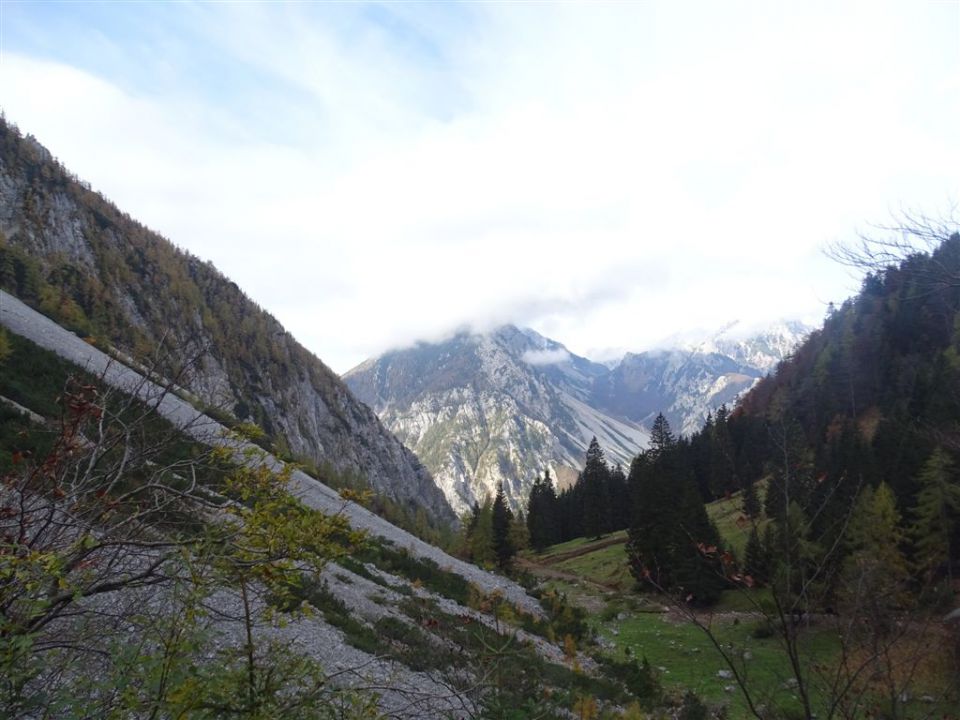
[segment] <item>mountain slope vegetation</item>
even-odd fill
[[[36,140],[5,121],[0,122],[0,286],[102,347],[112,347],[126,358],[151,359],[161,373],[194,394],[203,406],[228,418],[257,423],[268,435],[276,452],[313,464],[326,480],[359,479],[412,514],[422,507],[435,521],[450,522],[455,518],[429,474],[413,454],[386,431],[373,413],[355,400],[340,379],[208,262],[201,261],[138,223],[64,169]]]
[[[723,666],[717,676],[730,681],[723,691],[740,693],[743,714],[755,717],[924,717],[954,708],[960,696],[957,609],[960,599],[960,360],[960,235],[949,225],[930,234],[912,227],[913,240],[929,240],[928,245],[894,244],[902,253],[895,263],[874,267],[869,255],[852,255],[868,268],[860,294],[831,311],[823,326],[742,399],[733,412],[718,412],[692,438],[674,437],[664,416],[656,418],[650,445],[631,465],[625,499],[607,505],[607,516],[629,501],[625,565],[640,589],[657,594],[657,602],[719,651]],[[775,638],[781,675],[770,684],[750,668],[758,639]],[[538,501],[528,520],[532,531],[563,515],[562,494],[552,502]],[[758,623],[755,636],[732,641],[729,608],[736,608],[733,618]],[[577,505],[587,510],[588,489],[581,480]],[[601,535],[583,525],[580,530],[587,538]],[[704,503],[716,500],[711,511],[704,512]]]
[[[462,562],[396,528],[290,466],[284,466],[185,403],[8,296],[2,294],[0,378],[0,400],[5,410],[0,456],[0,715],[14,717],[356,718],[501,717],[509,706],[536,717],[561,717],[582,704],[611,709],[638,701],[649,707],[661,702],[654,679],[634,663],[597,663],[575,649],[590,642],[582,616],[556,594],[543,594],[540,604],[515,583]]]

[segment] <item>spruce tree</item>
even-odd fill
[[[719,534],[709,518],[690,470],[683,457],[690,446],[675,439],[665,418],[660,414],[653,426],[650,448],[639,456],[632,465],[629,482],[634,502],[632,519],[628,532],[627,552],[631,572],[642,585],[650,585],[667,591],[680,593],[692,602],[707,604],[716,600],[725,583],[719,565]]]
[[[497,492],[492,509],[492,534],[493,548],[497,565],[503,569],[509,568],[515,551],[511,537],[511,528],[513,521],[513,515],[506,502],[501,481],[497,488]]]
[[[508,536],[514,554],[530,547],[530,539],[526,516],[522,510],[512,515],[512,520]]]
[[[648,452],[652,458],[656,458],[663,451],[671,447],[675,444],[676,440],[671,430],[668,422],[662,413],[658,413],[651,428]]]
[[[672,542],[670,560],[671,583],[673,588],[681,591],[687,601],[702,605],[715,603],[726,584],[720,562],[720,535],[707,513],[701,497],[691,477],[681,477],[676,484],[675,492],[677,499],[676,525],[671,534]]]
[[[630,521],[630,496],[626,476],[618,463],[608,474],[608,491],[607,495],[609,511],[608,516],[610,524],[609,531],[616,531],[628,528]]]
[[[705,430],[708,435],[710,451],[710,486],[713,497],[719,497],[727,494],[736,489],[737,485],[733,446],[727,423],[729,414],[726,406],[722,405],[717,411],[715,420],[709,430]]]
[[[542,478],[538,476],[535,481],[529,495],[526,521],[529,534],[530,544],[537,553],[541,552],[548,546],[558,542],[559,537],[558,514],[558,503],[548,468]]]
[[[595,436],[591,441],[586,454],[585,466],[578,482],[583,486],[583,505],[582,509],[584,533],[587,537],[600,538],[609,528],[609,509],[608,476],[610,472]]]
[[[481,566],[491,565],[496,561],[492,517],[492,503],[487,496],[482,506],[476,505],[475,521],[468,537],[468,544],[471,558],[474,563]]]
[[[4,362],[12,353],[12,346],[6,331],[5,328],[0,327],[0,363]]]

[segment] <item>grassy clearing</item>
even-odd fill
[[[679,695],[690,689],[709,703],[727,705],[730,718],[747,717],[747,706],[734,679],[719,675],[728,671],[728,663],[702,630],[666,611],[656,597],[632,593],[633,581],[627,570],[623,544],[602,547],[590,552],[590,543],[581,540],[550,548],[542,557],[553,558],[576,549],[589,549],[584,554],[549,564],[550,570],[559,570],[599,584],[618,587],[622,591],[616,595],[604,594],[594,585],[572,579],[551,581],[550,585],[565,593],[572,602],[604,610],[592,613],[591,626],[606,647],[605,654],[617,659],[645,657],[658,672],[665,689]],[[760,621],[752,614],[758,604],[767,600],[767,590],[757,590],[748,595],[740,591],[726,592],[714,610],[711,626],[717,640],[726,652],[744,667],[749,685],[758,699],[769,707],[777,706],[787,715],[798,712],[800,705],[788,683],[792,676],[788,659],[776,637],[755,637]],[[735,522],[740,512],[739,498],[733,497],[712,504],[712,516],[720,519],[721,531],[729,542],[736,542],[738,529]],[[818,659],[832,656],[836,649],[832,634],[824,629],[810,628],[804,643],[805,652]]]
[[[601,641],[603,655],[617,659],[645,657],[658,672],[664,689],[678,697],[690,689],[709,704],[726,706],[729,720],[750,717],[747,704],[733,677],[725,677],[729,671],[728,661],[703,630],[666,608],[658,596],[633,592],[631,581],[622,585],[623,589],[612,593],[595,584],[610,585],[629,577],[625,565],[622,545],[596,547],[582,539],[549,549],[542,570],[549,586],[566,594],[569,600],[591,610],[589,624]],[[778,718],[802,717],[802,707],[793,685],[794,674],[778,633],[772,632],[758,609],[771,612],[772,600],[768,589],[726,591],[710,613],[701,615],[725,654],[746,671],[746,683],[756,703]],[[897,711],[907,718],[956,717],[955,708],[943,698],[944,688],[955,687],[955,669],[943,638],[934,631],[911,633],[895,653],[894,663],[914,672],[909,703]],[[802,671],[810,684],[814,708],[822,711],[828,694],[827,683],[841,660],[839,636],[833,626],[836,618],[820,617],[800,629]],[[750,528],[742,529],[735,523],[740,514],[740,499],[736,496],[713,503],[709,508],[727,542],[734,546],[745,541]],[[867,717],[884,715],[883,687],[868,685],[857,709]],[[913,642],[931,656],[919,665],[915,659],[923,654],[909,643]],[[568,559],[562,555],[578,549],[586,551]],[[560,578],[550,576],[558,570],[565,574]]]
[[[743,717],[748,710],[734,679],[721,676],[728,672],[728,664],[703,631],[688,622],[674,620],[670,614],[648,614],[631,615],[623,621],[613,620],[597,624],[598,633],[615,647],[614,656],[646,657],[652,666],[660,671],[664,686],[679,691],[690,689],[708,702],[727,704],[732,717]],[[788,659],[776,637],[762,638],[754,637],[760,623],[727,616],[719,616],[710,621],[711,630],[725,652],[744,668],[748,683],[763,704],[780,707],[789,714],[800,707],[794,691],[787,686],[792,675]],[[803,649],[808,656],[819,658],[831,656],[836,650],[832,632],[814,628],[807,631]]]
[[[736,492],[729,497],[717,500],[706,505],[708,515],[716,526],[725,544],[733,550],[738,558],[742,558],[743,554],[751,529],[751,523],[744,521],[742,506],[742,492]],[[767,481],[762,480],[757,482],[757,491],[762,506]],[[761,519],[758,528],[762,531],[766,521]]]
[[[607,546],[587,554],[561,561],[553,565],[554,569],[575,574],[596,583],[620,590],[629,590],[635,582],[629,571],[626,561],[625,545],[621,544]]]
[[[551,546],[545,549],[544,552],[538,555],[535,554],[532,556],[541,561],[547,561],[552,558],[570,551],[579,549],[591,544],[593,542],[585,538],[577,538],[570,541]]]

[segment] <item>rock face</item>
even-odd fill
[[[694,347],[627,355],[612,368],[572,354],[564,346],[533,331],[506,326],[486,334],[461,333],[447,341],[387,353],[357,366],[343,377],[353,392],[375,410],[384,423],[417,453],[433,474],[452,506],[460,513],[494,493],[500,481],[514,507],[523,507],[534,478],[547,467],[562,484],[574,480],[591,437],[596,436],[609,461],[627,466],[648,440],[646,428],[658,412],[663,412],[677,432],[690,433],[700,428],[708,412],[732,402],[776,364],[803,335],[801,325],[786,333],[779,329],[741,342],[718,335]]]
[[[293,614],[283,624],[261,617],[262,595],[252,593],[257,637],[267,638],[321,663],[328,670],[333,686],[377,687],[377,703],[388,717],[409,719],[458,717],[467,707],[474,716],[475,694],[450,681],[470,677],[469,689],[481,680],[474,674],[481,658],[462,648],[455,664],[428,672],[410,667],[402,658],[358,644],[322,613]],[[0,290],[0,326],[52,352],[99,378],[105,384],[136,396],[194,440],[230,449],[239,463],[248,462],[245,451],[257,448],[225,438],[225,428],[178,396],[143,378],[136,370],[124,365]],[[416,574],[404,576],[386,572],[370,562],[364,566],[366,578],[331,562],[320,575],[325,590],[347,608],[353,625],[377,633],[377,621],[387,618],[412,630],[420,642],[442,650],[451,647],[451,639],[440,632],[440,622],[433,626],[417,622],[418,610],[407,605],[414,596],[457,621],[456,625],[480,624],[496,630],[503,619],[466,606],[425,586]],[[351,526],[383,541],[385,545],[432,564],[441,571],[459,576],[482,594],[496,594],[533,617],[544,618],[540,604],[517,583],[449,555],[352,502],[301,471],[291,471],[291,489],[307,506],[347,517]],[[170,584],[163,583],[89,596],[45,629],[47,638],[82,637],[100,652],[85,655],[83,671],[96,676],[107,671],[112,644],[117,638],[116,618],[124,613],[151,616],[179,606],[169,598]],[[235,587],[219,587],[207,602],[217,609],[206,628],[219,648],[235,648],[239,653],[246,641],[243,602]],[[521,629],[510,629],[544,661],[559,664],[568,662],[562,648]],[[591,674],[598,669],[590,657],[579,655],[574,662]],[[277,471],[282,464],[268,454],[261,460]],[[132,632],[130,624],[124,621],[122,633]],[[42,416],[34,415],[39,426],[46,422]]]
[[[161,348],[167,358],[190,359],[189,366],[165,360],[160,369],[174,376],[204,404],[257,423],[284,449],[317,465],[322,473],[364,478],[373,490],[413,510],[424,508],[430,516],[447,523],[456,519],[425,466],[384,427],[370,409],[356,400],[340,379],[209,263],[202,262],[141,225],[75,179],[35,141],[0,121],[0,245],[39,264],[43,282],[79,307],[84,333],[137,358]],[[42,297],[20,295],[49,313]]]
[[[366,362],[343,376],[355,395],[375,409],[381,418],[429,466],[451,505],[460,513],[494,493],[498,482],[503,482],[507,498],[516,506],[522,505],[535,476],[550,467],[555,477],[578,466],[592,436],[596,435],[612,460],[627,463],[647,439],[644,429],[633,423],[610,417],[588,405],[591,382],[607,369],[571,354],[561,345],[529,331],[507,326],[488,334],[460,334],[441,344],[423,344]]]
[[[647,426],[661,411],[676,432],[688,435],[700,429],[709,413],[724,404],[732,405],[741,394],[748,390],[762,377],[771,371],[797,347],[812,329],[800,322],[789,321],[776,324],[758,333],[739,339],[732,334],[737,325],[733,323],[712,336],[698,342],[685,344],[669,349],[627,354],[606,376],[596,379],[591,403],[613,414]]]

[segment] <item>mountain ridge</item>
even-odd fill
[[[324,474],[360,478],[381,496],[413,515],[421,507],[438,522],[449,523],[456,519],[426,468],[381,423],[368,407],[356,401],[337,376],[210,263],[201,261],[129,217],[62,167],[44,147],[3,120],[0,124],[0,286],[83,335],[134,357],[157,357],[163,374],[175,378],[207,405],[261,426],[282,451],[315,463]]]
[[[441,342],[424,342],[368,359],[343,375],[344,381],[428,466],[453,507],[461,513],[493,494],[501,481],[513,507],[522,508],[534,477],[548,468],[561,485],[574,481],[590,439],[596,435],[610,462],[627,466],[646,443],[646,426],[660,410],[684,433],[697,431],[710,411],[733,400],[766,373],[718,352],[704,353],[693,350],[660,350],[628,354],[611,368],[573,353],[561,343],[527,328],[505,325],[488,332],[462,331]],[[768,368],[783,358],[768,356],[791,342],[751,344],[749,340],[732,345],[746,356],[752,347]],[[793,343],[802,327],[795,325]]]

